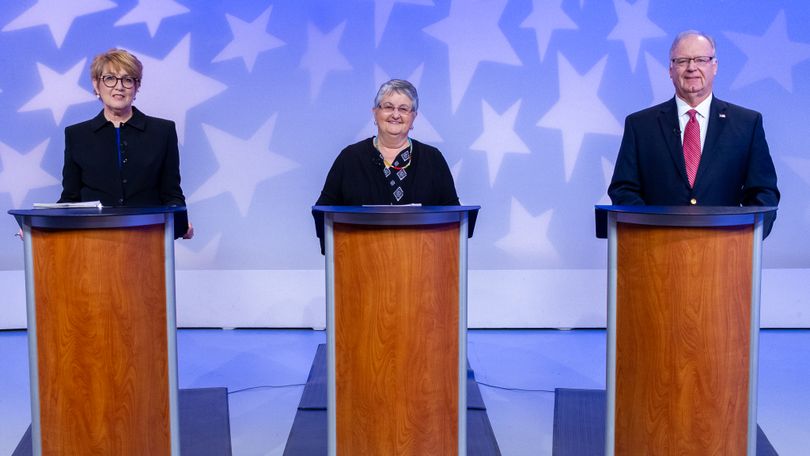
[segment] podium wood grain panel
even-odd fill
[[[170,453],[165,273],[164,264],[164,228],[161,224],[141,227],[55,231],[32,229],[34,260],[36,322],[39,368],[41,428],[43,454],[165,455]]]
[[[655,454],[666,455],[745,454],[747,441],[748,386],[753,226],[714,228],[658,227],[618,223],[618,281],[617,285],[615,455]]]
[[[456,454],[458,447],[458,419],[459,223],[412,227],[402,226],[366,226],[335,223],[334,227],[335,259],[335,310],[337,453],[343,455],[399,455]]]

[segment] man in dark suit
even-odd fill
[[[775,170],[765,137],[761,114],[713,97],[712,88],[718,65],[714,39],[699,31],[685,31],[676,37],[670,50],[670,75],[675,88],[675,97],[669,101],[629,115],[625,122],[625,130],[608,194],[615,205],[777,206],[780,198]],[[764,236],[770,232],[775,216],[765,220]]]

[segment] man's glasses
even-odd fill
[[[694,61],[697,66],[705,66],[711,62],[716,58],[713,56],[699,56],[689,58],[685,57],[677,58],[672,58],[671,61],[672,64],[678,67],[689,67],[690,62]]]
[[[99,78],[106,87],[113,88],[117,85],[118,81],[120,81],[123,88],[128,89],[133,88],[134,86],[139,80],[136,78],[129,76],[117,77],[109,74],[107,75],[103,75]]]
[[[404,116],[409,115],[412,111],[412,107],[406,105],[402,105],[397,107],[389,103],[387,103],[378,105],[378,108],[382,110],[386,114],[391,114],[396,110],[400,115]]]

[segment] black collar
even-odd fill
[[[133,113],[130,119],[121,125],[127,124],[127,126],[135,128],[139,130],[144,131],[146,127],[146,116],[134,106],[132,108]],[[90,120],[93,131],[97,131],[106,125],[112,125],[112,123],[105,118],[103,109],[97,116]]]

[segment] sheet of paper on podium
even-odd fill
[[[77,202],[55,203],[34,203],[33,206],[34,209],[58,209],[81,208],[97,208],[101,209],[103,207],[100,201],[88,201],[84,202]]]

